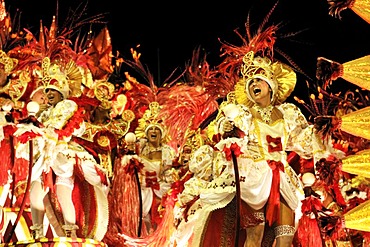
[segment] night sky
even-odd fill
[[[153,75],[156,82],[162,83],[176,67],[182,69],[191,58],[193,50],[197,47],[201,47],[207,54],[207,60],[212,68],[220,62],[220,40],[235,44],[240,43],[240,39],[233,30],[238,29],[243,33],[245,29],[244,25],[250,11],[250,23],[256,28],[276,2],[271,0],[257,0],[212,2],[196,1],[170,2],[163,3],[159,1],[134,1],[104,0],[90,0],[87,5],[87,15],[92,15],[104,13],[112,39],[113,51],[118,51],[124,57],[130,58],[130,48],[140,46],[137,50],[142,54],[141,62],[147,66]],[[307,95],[306,81],[315,80],[316,60],[320,56],[342,63],[370,54],[370,47],[368,41],[370,30],[370,25],[357,15],[350,9],[344,10],[341,14],[341,19],[329,15],[329,6],[325,0],[294,1],[290,0],[280,0],[275,10],[269,19],[269,23],[283,23],[283,33],[299,33],[290,39],[284,40],[279,48],[292,58],[297,65],[310,77],[300,76],[295,92],[291,95]],[[22,12],[21,23],[37,34],[40,19],[47,27],[56,11],[56,0],[12,0],[6,2],[7,9],[13,11],[18,8]],[[78,4],[87,2],[72,0],[61,0],[59,4],[59,23],[68,15],[68,9],[76,8]],[[341,81],[340,86],[346,88],[350,83]],[[96,24],[96,29],[102,28],[105,24]]]

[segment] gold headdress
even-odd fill
[[[0,50],[0,63],[4,65],[4,70],[7,76],[8,75],[12,72],[12,71],[17,65],[18,64],[18,60],[14,58],[10,58],[3,50]]]
[[[183,149],[186,145],[187,146],[191,147],[192,151],[193,152],[199,148],[206,142],[204,140],[205,138],[203,134],[202,136],[201,129],[194,130],[188,129],[187,130],[185,134],[185,142],[183,146],[182,147]]]
[[[163,119],[161,119],[159,115],[161,107],[158,102],[151,102],[149,105],[149,109],[146,110],[143,115],[138,121],[138,126],[135,131],[136,136],[139,138],[145,138],[149,129],[154,126],[159,128],[161,131],[162,137],[162,141],[167,142],[169,141],[167,135],[167,131],[163,121]]]
[[[50,58],[46,57],[45,57],[42,62],[42,66],[43,74],[42,81],[45,86],[45,90],[48,89],[52,89],[56,90],[62,94],[63,95],[63,99],[67,99],[69,97],[70,91],[67,78],[65,74],[60,70],[60,66],[56,64],[51,65]]]
[[[72,60],[66,64],[65,68],[56,63],[51,63],[50,58],[46,56],[42,61],[42,84],[45,86],[45,90],[49,88],[54,89],[58,91],[62,94],[64,99],[71,97],[79,97],[81,94],[81,79],[76,77],[81,77],[81,73],[76,73],[76,64]]]
[[[247,105],[248,106],[252,106],[254,103],[251,96],[249,94],[248,86],[251,81],[256,78],[262,79],[268,83],[272,91],[272,100],[273,104],[279,104],[284,102],[287,98],[293,92],[296,82],[296,75],[294,71],[287,65],[283,63],[279,62],[273,62],[267,57],[254,56],[254,52],[250,50],[243,58],[243,64],[241,67],[241,71],[242,77],[237,83],[235,87],[235,96],[238,103]]]

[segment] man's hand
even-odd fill
[[[223,131],[225,132],[229,132],[233,130],[234,128],[234,126],[232,122],[227,120],[225,122],[224,120],[223,127]]]
[[[46,104],[39,104],[39,108],[38,115],[50,107],[50,105]]]

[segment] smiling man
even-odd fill
[[[43,125],[39,131],[45,133],[34,138],[34,164],[32,170],[32,174],[30,194],[30,204],[33,224],[30,228],[35,239],[44,238],[44,228],[43,224],[46,208],[59,208],[62,216],[48,213],[49,222],[54,222],[53,226],[58,236],[75,237],[83,237],[87,235],[96,239],[101,240],[107,229],[108,218],[106,212],[101,211],[108,206],[107,196],[109,188],[109,182],[106,171],[100,167],[95,158],[81,146],[72,140],[72,136],[81,136],[85,130],[85,123],[82,117],[82,111],[74,100],[69,99],[70,91],[69,81],[66,76],[60,76],[64,72],[59,70],[59,66],[53,65],[55,70],[60,72],[55,79],[52,74],[46,81],[44,91],[50,106],[39,115],[38,119]],[[76,218],[76,214],[83,214],[93,208],[98,211],[96,218],[82,221]],[[76,195],[72,201],[72,194],[79,195],[81,199],[88,196],[100,198],[92,203],[81,202]],[[89,225],[95,225],[98,220],[100,225],[92,231],[88,230]],[[91,187],[95,188],[87,190],[82,188]],[[50,196],[58,199],[51,201]],[[24,145],[16,151],[20,153],[21,149]],[[72,191],[76,191],[82,194],[76,194]],[[77,207],[79,211],[75,212]]]

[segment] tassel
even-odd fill
[[[316,236],[320,236],[320,232],[317,221],[316,220],[311,218],[307,215],[303,215],[299,221],[297,231],[298,237],[301,244],[301,246],[314,247],[322,247],[322,241],[320,237],[316,237]]]
[[[318,199],[310,196],[302,201],[302,216],[299,221],[297,227],[297,237],[299,242],[301,246],[310,247],[323,247],[322,241],[321,234],[318,222],[316,218],[313,214],[313,208],[319,206],[315,204],[320,204]]]

